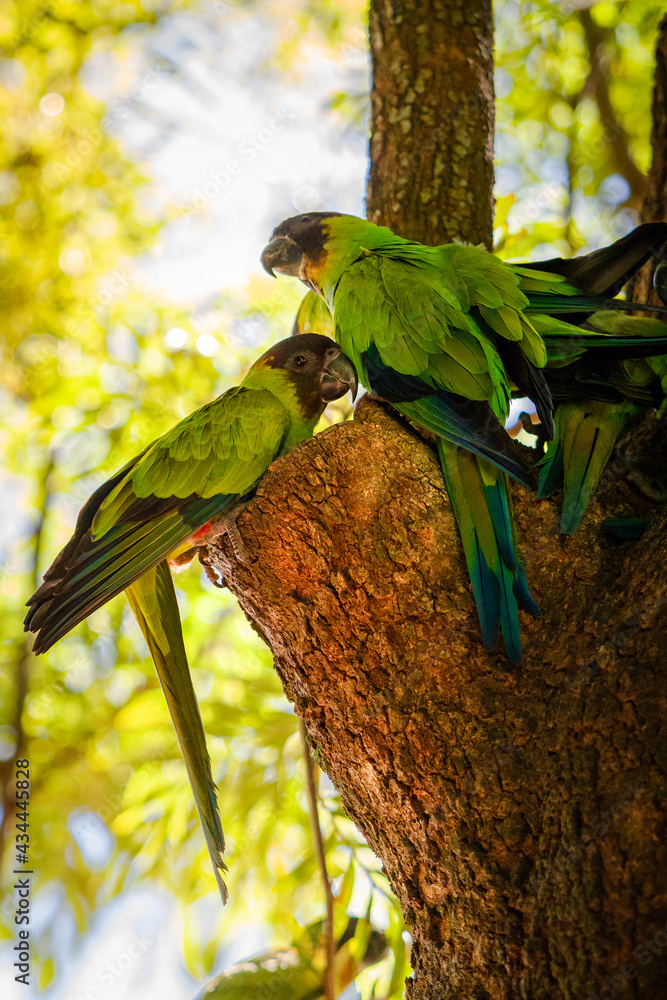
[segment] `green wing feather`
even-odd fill
[[[667,326],[656,320],[603,313],[589,317],[596,331],[583,331],[579,338],[559,339],[560,327],[552,340],[545,334],[550,358],[547,379],[557,405],[555,413],[555,433],[540,464],[538,496],[549,496],[562,485],[564,491],[561,518],[561,530],[565,535],[576,532],[621,432],[652,406],[664,406],[667,383],[667,356],[626,358],[622,355],[664,348],[667,343]]]
[[[520,272],[526,271],[532,281],[537,271],[549,272],[549,277],[567,281],[572,285],[590,295],[615,296],[632,275],[649,259],[660,252],[667,239],[667,223],[644,223],[611,245],[586,254],[571,258],[555,258],[523,266],[512,265]],[[529,289],[523,290],[543,290],[537,287]]]
[[[486,332],[489,327],[493,334],[513,341],[520,340],[530,362],[538,366],[547,361],[542,342],[520,310],[527,300],[518,287],[518,280],[499,262],[478,248],[457,246],[442,248],[423,248],[425,261],[421,267],[381,252],[366,253],[346,270],[338,282],[333,300],[337,339],[343,349],[363,373],[362,355],[373,341],[384,364],[403,374],[420,377],[428,383],[472,399],[488,401],[499,420],[504,422],[509,404],[508,377],[492,338]],[[484,263],[486,271],[476,275],[474,263]]]
[[[295,335],[310,333],[316,333],[334,339],[334,327],[333,318],[327,304],[320,295],[310,291],[303,298],[295,317],[291,333]]]
[[[408,248],[399,243],[394,250],[385,244],[363,253],[340,276],[332,297],[337,341],[354,362],[366,386],[370,385],[363,361],[372,342],[383,365],[400,374],[419,378],[426,385],[489,404],[488,419],[496,422],[497,434],[504,435],[503,425],[509,409],[510,382],[497,345],[500,341],[522,346],[523,372],[533,371],[545,412],[550,412],[550,396],[538,367],[546,362],[546,351],[540,337],[522,311],[528,300],[519,287],[519,279],[505,265],[475,247]],[[540,613],[527,588],[523,567],[517,555],[507,476],[490,463],[455,445],[446,435],[439,439],[440,464],[461,535],[486,648],[492,649],[502,631],[509,658],[517,664],[522,659],[517,609]],[[421,404],[392,400],[399,410],[409,415]]]
[[[603,310],[587,316],[586,330],[550,316],[532,317],[546,344],[549,358],[546,375],[555,403],[555,433],[540,464],[538,496],[549,496],[562,485],[563,497],[560,529],[565,534],[574,534],[580,525],[587,506],[594,493],[620,434],[653,405],[662,412],[667,399],[667,325],[656,318],[631,316],[624,313]]]
[[[126,589],[127,598],[149,647],[176,731],[202,824],[222,900],[227,901],[227,891],[221,873],[227,870],[222,858],[225,845],[203,725],[191,679],[183,638],[178,606],[168,562],[164,560],[146,572]]]
[[[275,457],[280,454],[290,423],[286,409],[269,391],[237,387],[190,415],[141,453],[92,496],[81,512],[74,535],[46,574],[42,585],[31,599],[25,629],[38,632],[33,651],[44,652],[67,631],[171,553],[208,520],[221,517],[241,497],[254,487]]]
[[[594,493],[620,434],[651,407],[664,408],[667,388],[667,355],[632,358],[614,358],[614,350],[633,351],[633,342],[640,347],[646,342],[641,336],[628,337],[635,324],[658,322],[634,317],[623,317],[623,324],[612,323],[618,333],[607,339],[609,346],[575,347],[573,363],[568,364],[561,345],[552,371],[546,372],[557,406],[555,412],[555,433],[540,464],[538,496],[550,496],[559,486],[564,487],[560,530],[565,534],[574,534],[579,527],[587,506]]]

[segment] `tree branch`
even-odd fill
[[[641,206],[647,189],[647,180],[630,155],[628,135],[616,116],[610,96],[608,66],[604,58],[604,47],[608,34],[593,18],[590,9],[585,8],[578,11],[588,49],[591,70],[581,95],[591,94],[597,102],[604,131],[604,137],[610,148],[615,169],[624,177],[630,187],[631,195],[625,204],[638,210]]]
[[[335,1000],[334,985],[334,965],[335,955],[333,903],[331,884],[327,870],[324,843],[318,815],[318,798],[314,764],[311,755],[308,733],[303,719],[299,719],[301,738],[307,777],[307,793],[313,842],[325,896],[326,910],[326,917],[323,923],[322,935],[325,942],[326,958],[325,983],[325,1000]]]

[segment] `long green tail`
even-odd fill
[[[521,644],[518,614],[519,607],[538,618],[542,613],[528,590],[523,564],[518,557],[511,499],[507,475],[488,462],[440,438],[438,448],[443,474],[460,533],[479,616],[484,646],[489,650],[494,648],[502,631],[508,657],[515,665],[521,662]]]
[[[548,444],[546,454],[540,463],[538,497],[549,496],[562,485],[563,495],[560,529],[563,534],[574,534],[578,529],[589,501],[595,490],[619,435],[626,424],[641,408],[629,401],[613,403],[596,400],[579,400],[556,407],[555,416],[556,435]]]
[[[228,869],[221,857],[226,847],[221,825],[210,761],[201,717],[192,683],[184,643],[176,595],[168,562],[164,560],[146,572],[125,590],[128,600],[148,644],[176,731],[199,813],[223,903],[227,900],[227,889],[220,874]]]

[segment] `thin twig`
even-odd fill
[[[326,946],[326,961],[325,994],[326,1000],[335,1000],[334,991],[334,960],[335,954],[333,908],[333,897],[330,880],[327,871],[324,844],[319,818],[315,768],[310,752],[307,731],[304,721],[300,719],[300,730],[306,767],[309,810],[313,839],[326,900],[326,916],[323,926],[323,934]]]
[[[613,32],[598,25],[587,7],[578,11],[589,54],[590,72],[580,96],[591,94],[597,103],[605,139],[609,145],[612,161],[618,173],[622,175],[629,185],[631,194],[626,203],[635,208],[639,208],[646,192],[647,179],[635,162],[630,152],[628,134],[618,119],[611,101],[609,83],[609,68],[603,58],[603,47],[606,40],[613,38]]]

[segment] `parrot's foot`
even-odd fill
[[[224,534],[228,535],[236,559],[240,562],[247,564],[252,564],[256,560],[248,554],[238,529],[236,522],[239,517],[247,507],[255,493],[248,495],[229,510],[224,516],[210,520],[188,540],[196,545],[199,551],[215,544]],[[203,566],[207,565],[199,555]]]
[[[229,539],[235,556],[237,560],[245,564],[251,564],[256,560],[248,554],[237,526],[237,519],[247,506],[247,503],[237,505],[227,517],[224,522]]]
[[[226,585],[224,578],[214,567],[210,560],[210,555],[207,547],[203,546],[198,549],[198,557],[200,562],[209,581],[216,587],[220,589],[225,589]]]

